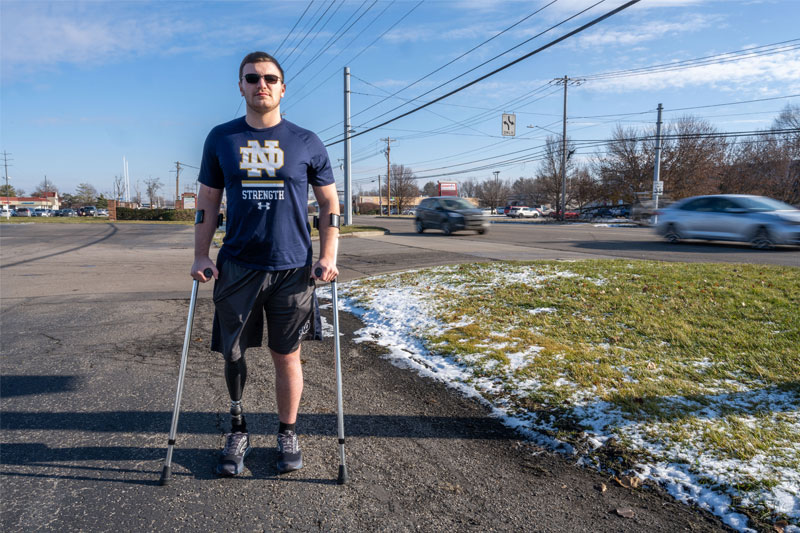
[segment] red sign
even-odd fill
[[[458,196],[458,186],[457,182],[438,182],[438,192],[439,196]]]

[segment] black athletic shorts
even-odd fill
[[[215,283],[213,294],[215,309],[213,325],[211,349],[221,353],[227,361],[236,361],[244,354],[247,348],[262,346],[265,314],[267,322],[268,347],[275,352],[285,354],[295,351],[303,340],[321,340],[321,320],[315,292],[315,282],[311,277],[311,266],[279,271],[265,271],[249,269],[221,257],[218,263],[219,276]]]

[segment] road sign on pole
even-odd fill
[[[514,114],[502,114],[502,136],[515,136],[515,132],[516,118]]]
[[[662,181],[655,181],[653,187],[653,193],[656,195],[663,195],[664,186],[664,182]]]

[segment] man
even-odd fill
[[[215,127],[206,138],[200,172],[195,231],[195,259],[191,271],[192,277],[202,282],[208,281],[203,272],[207,267],[213,270],[215,311],[211,349],[222,353],[225,361],[224,375],[231,400],[232,426],[217,466],[217,474],[230,477],[241,473],[251,447],[241,401],[246,379],[245,349],[261,345],[266,313],[268,345],[275,369],[275,386],[279,420],[277,469],[282,473],[303,467],[295,426],[303,385],[300,351],[301,340],[320,335],[313,279],[330,282],[339,274],[336,265],[339,201],[327,152],[317,136],[281,118],[280,103],[286,91],[283,71],[276,59],[261,51],[245,56],[239,68],[239,89],[246,102],[246,116]],[[313,266],[307,207],[309,183],[313,188],[320,210],[320,258]],[[208,254],[224,189],[227,197],[227,232],[215,267]]]

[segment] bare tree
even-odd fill
[[[725,139],[714,136],[718,131],[707,122],[692,116],[684,116],[666,127],[666,139],[663,144],[661,174],[665,190],[675,198],[681,198],[694,195],[719,193],[720,183],[729,148]]]
[[[601,195],[601,188],[592,175],[590,171],[587,167],[579,167],[569,178],[568,188],[571,192],[571,196],[574,202],[577,203],[579,208],[582,208],[591,202],[597,200]]]
[[[507,199],[510,194],[510,188],[505,181],[498,178],[492,178],[484,181],[479,184],[476,192],[476,196],[480,201],[482,207],[496,207],[501,205],[505,205]]]
[[[416,179],[411,168],[403,165],[393,164],[391,167],[391,191],[393,198],[395,196],[398,213],[402,213],[404,209],[410,205],[413,199],[420,195],[419,187],[417,186]]]
[[[562,184],[562,175],[561,171],[562,161],[562,139],[558,136],[549,136],[546,140],[544,157],[537,172],[537,179],[541,188],[541,193],[550,200],[551,204],[560,208],[560,199]],[[567,187],[565,204],[569,205],[572,199],[569,186]],[[574,144],[567,139],[567,147],[569,154],[575,151]],[[566,171],[568,177],[573,166],[569,158],[567,158]]]
[[[461,182],[459,188],[459,196],[463,198],[475,198],[477,195],[478,183],[474,178],[470,178]]]
[[[56,185],[51,181],[50,181],[45,178],[34,190],[32,193],[32,196],[37,197],[41,197],[45,196],[45,193],[51,193],[53,192],[58,193],[58,189]]]
[[[790,204],[800,204],[800,131],[778,133],[777,130],[796,129],[800,122],[800,106],[788,105],[774,121],[770,131],[777,132],[773,135],[759,135],[740,140],[731,151],[729,164],[723,175],[720,185],[720,192],[757,194],[775,198]]]
[[[548,203],[551,199],[544,192],[543,182],[540,179],[520,177],[511,185],[511,193],[514,197],[518,198],[525,204],[530,206]]]
[[[160,179],[151,177],[145,181],[146,190],[146,194],[149,200],[151,208],[155,208],[158,204],[159,199],[158,192],[162,185]]]
[[[93,185],[86,183],[79,184],[73,197],[77,203],[84,205],[93,205],[96,200],[97,196],[97,191]]]
[[[115,175],[113,183],[113,199],[119,199],[123,198],[125,181],[123,176]]]
[[[607,204],[612,204],[620,200],[624,202],[632,202],[635,198],[637,192],[648,191],[652,189],[652,182],[654,158],[653,153],[649,150],[636,129],[630,128],[625,129],[618,125],[612,133],[612,138],[605,153],[596,155],[594,160],[593,167],[598,178],[599,188],[602,192],[597,199]]]

